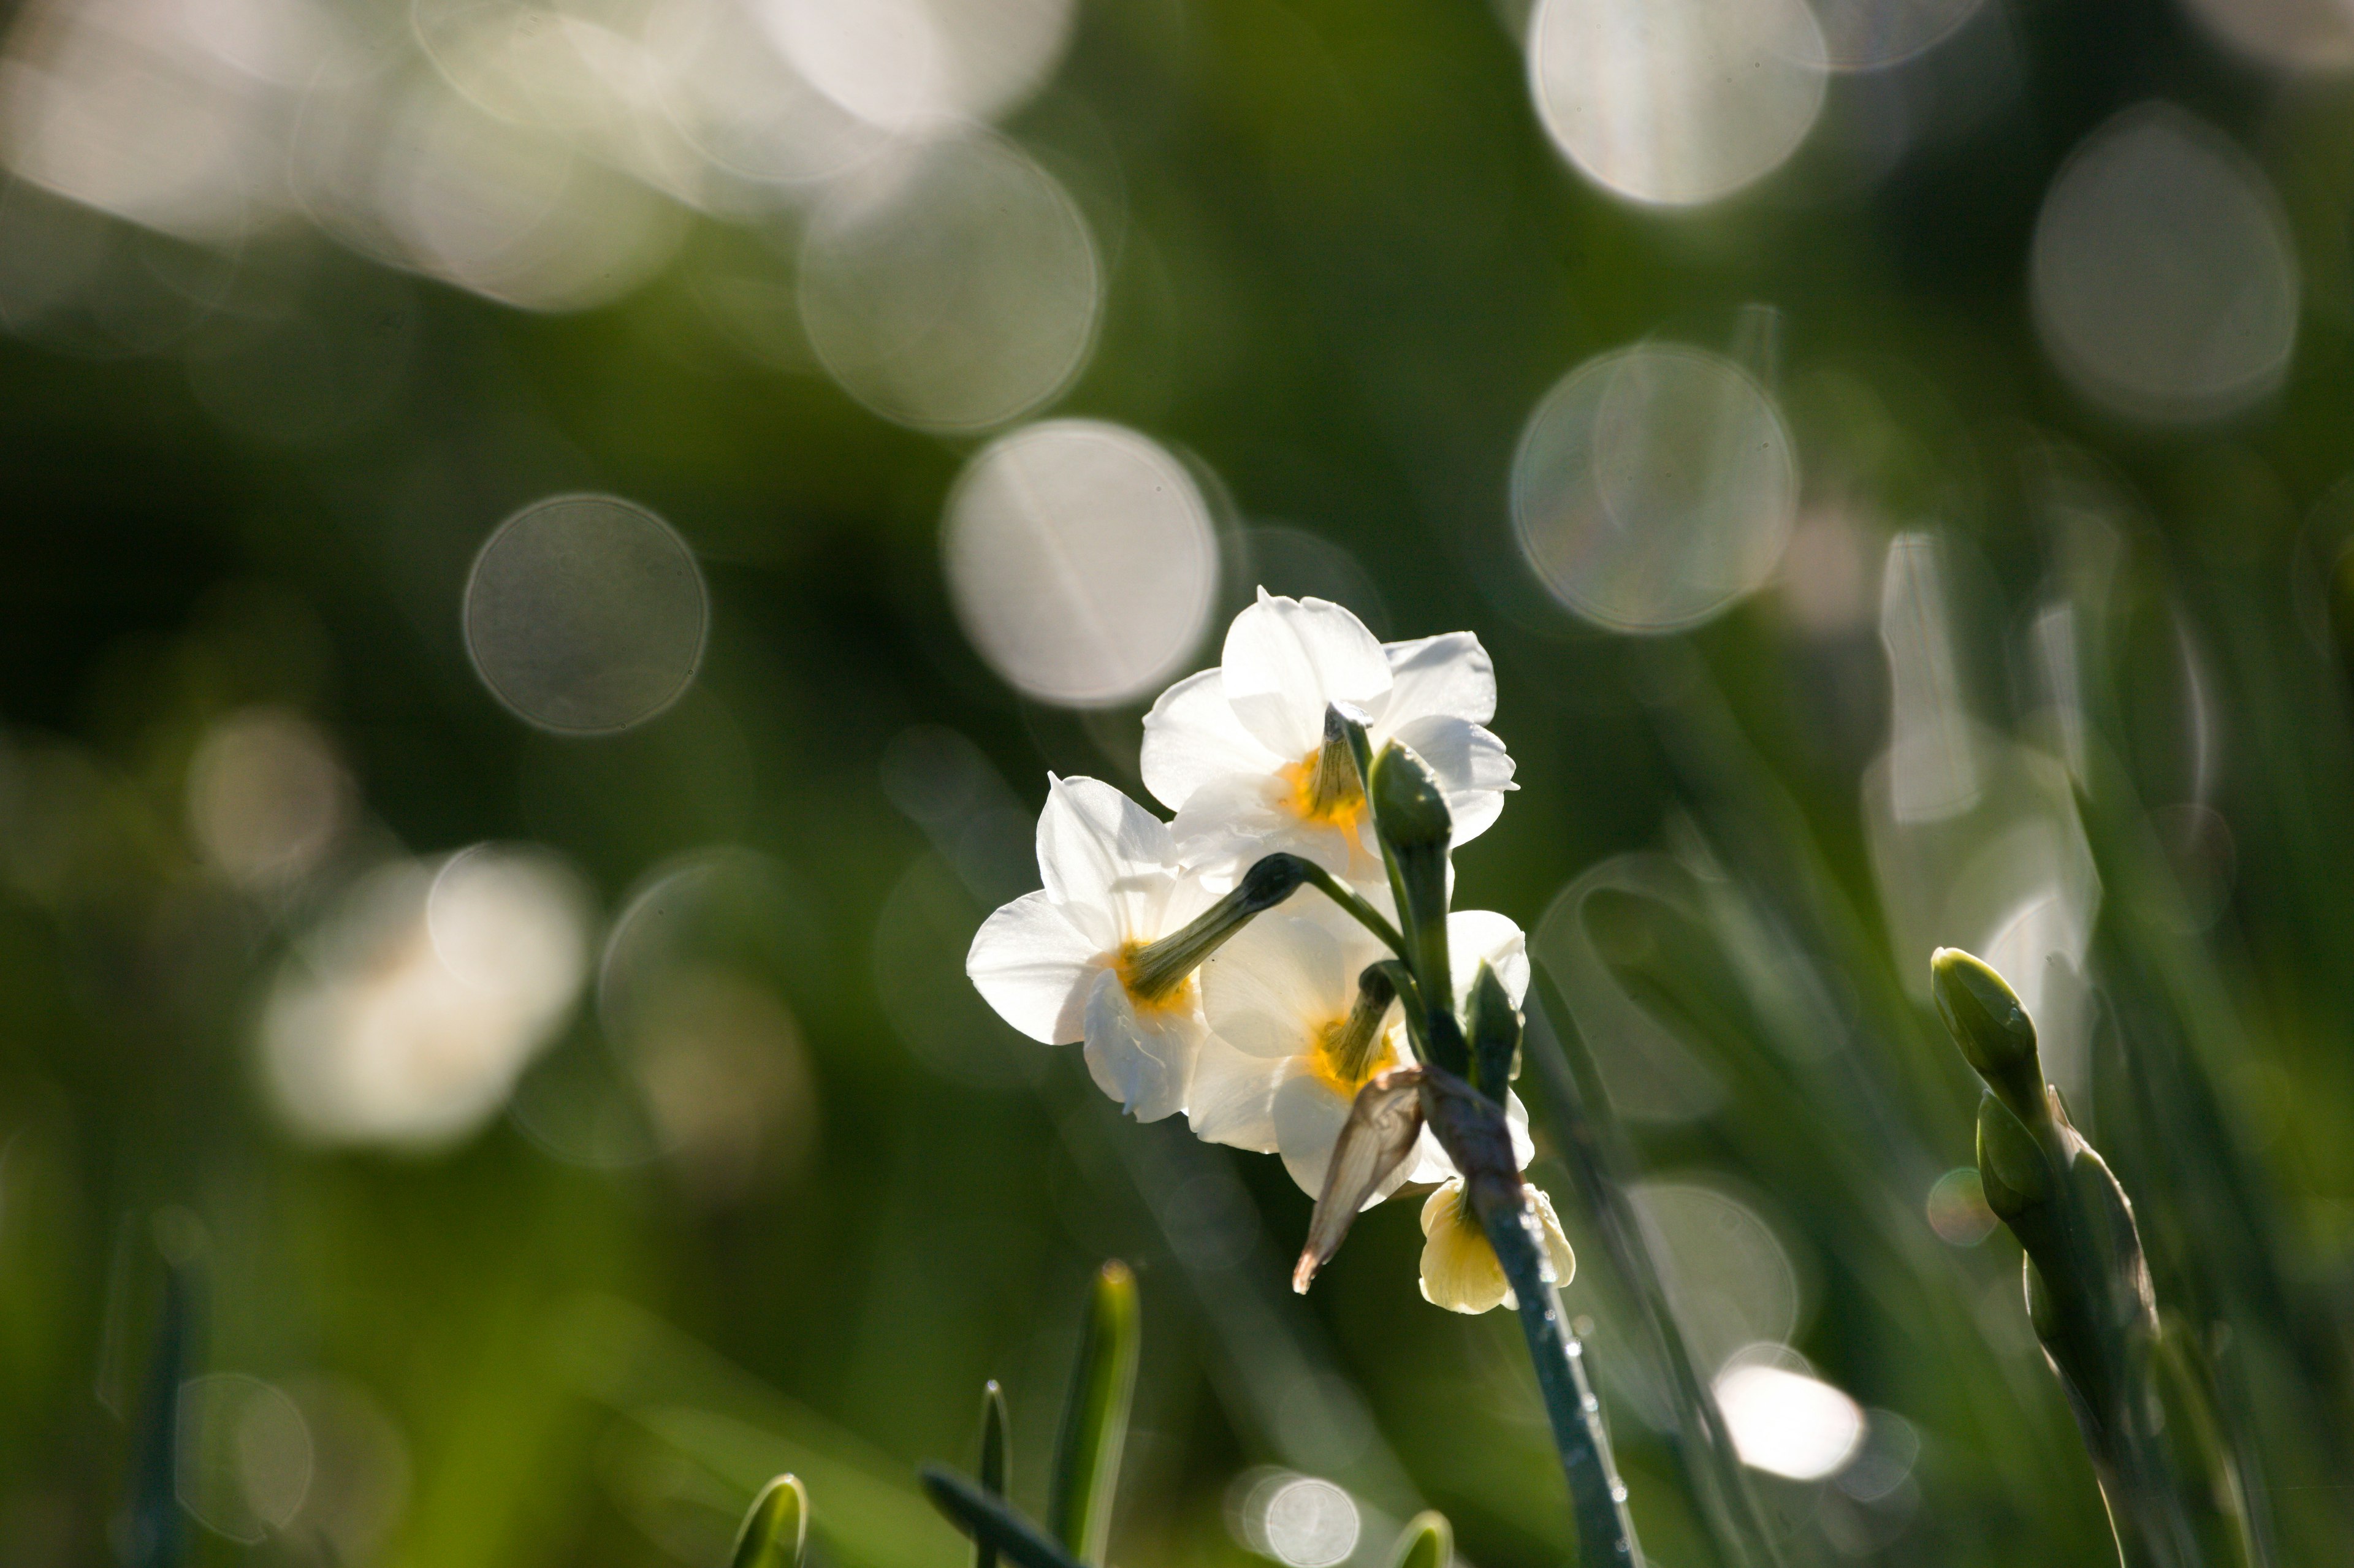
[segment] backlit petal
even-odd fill
[[[1275,755],[1241,725],[1225,695],[1220,670],[1208,670],[1182,680],[1163,693],[1146,715],[1140,763],[1144,785],[1152,795],[1172,810],[1182,810],[1201,786],[1230,774],[1267,775],[1295,758]]]
[[[1085,1022],[1085,1055],[1097,1085],[1140,1121],[1157,1120],[1184,1108],[1204,1028],[1197,1010],[1182,1006],[1139,1011],[1116,976],[1107,969],[1096,982],[1089,995]]]
[[[1385,734],[1414,719],[1439,714],[1483,726],[1493,718],[1497,702],[1497,686],[1492,661],[1474,633],[1463,631],[1384,645],[1384,652],[1391,665],[1394,684],[1387,703],[1376,716]]]
[[[1134,936],[1138,915],[1152,908],[1166,895],[1177,868],[1173,842],[1165,824],[1112,786],[1087,778],[1061,779],[1050,776],[1050,792],[1037,826],[1037,850],[1044,891],[1071,911],[1072,921],[1106,948]]]
[[[1214,1033],[1204,1037],[1198,1051],[1187,1113],[1191,1130],[1201,1139],[1264,1153],[1275,1152],[1278,1147],[1271,1111],[1278,1089],[1295,1068],[1289,1062],[1240,1053]]]
[[[1525,997],[1531,973],[1524,934],[1515,923],[1499,913],[1479,910],[1457,910],[1449,913],[1447,925],[1450,964],[1458,1005],[1466,1005],[1480,963],[1485,962],[1490,967],[1516,1007]]]
[[[1264,1058],[1291,1057],[1313,1051],[1319,1043],[1316,1031],[1345,1012],[1354,993],[1354,976],[1344,971],[1341,941],[1325,925],[1310,917],[1278,912],[1260,916],[1232,939],[1204,966],[1202,978],[1204,1012],[1210,1028],[1238,1052]]]
[[[1262,588],[1257,602],[1236,617],[1225,643],[1222,670],[1224,693],[1242,726],[1279,758],[1303,759],[1321,744],[1326,705],[1338,701],[1374,710],[1386,701],[1393,681],[1389,662],[1379,642],[1354,615],[1339,605],[1312,598],[1300,600],[1268,595]]]
[[[1006,1021],[1027,1036],[1044,1044],[1071,1044],[1082,1038],[1091,970],[1098,967],[1101,952],[1042,890],[1023,895],[995,911],[978,930],[968,952],[967,972],[977,990]]]

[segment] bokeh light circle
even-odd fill
[[[1766,583],[1778,564],[1795,520],[1799,476],[1794,445],[1774,399],[1746,373],[1722,356],[1677,344],[1642,344],[1591,359],[1556,385],[1531,415],[1513,463],[1511,516],[1524,556],[1553,596],[1571,610],[1606,628],[1630,632],[1667,632],[1703,622]]]
[[[943,536],[944,567],[958,619],[971,643],[1007,683],[1039,701],[1072,706],[1108,705],[1140,697],[1179,670],[1206,630],[1218,583],[1219,549],[1207,504],[1182,463],[1154,442],[1123,427],[1087,419],[1037,424],[1004,437],[978,454],[960,478],[948,502]]]
[[[875,125],[900,133],[943,118],[983,119],[1003,113],[1034,92],[1059,61],[1069,41],[1076,7],[1073,0],[757,0],[752,9],[795,69],[844,109]]]
[[[1104,285],[1095,244],[1078,208],[1055,179],[1006,140],[980,132],[915,144],[871,162],[840,182],[815,215],[803,238],[799,302],[810,344],[827,370],[849,394],[883,417],[922,429],[946,431],[982,429],[1032,412],[1065,389],[1083,367],[1094,344]]]
[[[463,633],[474,666],[492,694],[520,717],[544,729],[567,734],[610,733],[635,726],[663,712],[684,692],[700,664],[708,622],[707,593],[693,552],[669,525],[642,507],[606,495],[570,495],[536,502],[499,524],[476,558],[465,590]]]
[[[1691,206],[1726,197],[1777,168],[1800,144],[1822,111],[1829,65],[1824,37],[1806,0],[1540,0],[1527,37],[1531,89],[1540,119],[1560,151],[1585,175],[1611,193],[1649,205]]]
[[[1872,71],[1903,63],[1948,38],[1977,14],[1984,0],[1814,0],[1811,8],[1823,35],[1828,60],[1834,70]]]
[[[2188,10],[2226,45],[2267,66],[2285,70],[2318,74],[2339,73],[2354,68],[2354,10],[2338,0],[2188,0]]]
[[[2222,135],[2170,104],[2149,102],[2126,110],[2093,132],[2066,163],[2046,195],[2031,246],[2031,287],[2038,332],[2053,362],[2081,393],[2115,413],[2156,423],[2192,422],[2238,412],[2274,391],[2285,378],[2296,339],[2301,284],[2297,260],[2275,196],[2262,173]]]

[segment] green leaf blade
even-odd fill
[[[748,1511],[732,1560],[732,1568],[800,1568],[806,1556],[809,1519],[808,1499],[804,1488],[795,1476],[779,1475],[765,1487]]]
[[[1047,1520],[1057,1541],[1082,1563],[1101,1564],[1106,1552],[1122,1451],[1129,1423],[1138,1357],[1140,1310],[1134,1274],[1123,1262],[1106,1262],[1095,1281],[1058,1441]]]

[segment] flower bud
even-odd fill
[[[2022,1120],[2040,1122],[2047,1115],[2035,1026],[2009,984],[1989,965],[1959,948],[1940,948],[1932,958],[1932,991],[1940,1016],[1967,1061]]]
[[[1400,855],[1434,849],[1443,857],[1451,837],[1452,820],[1445,797],[1428,766],[1412,749],[1394,741],[1374,760],[1370,790],[1382,838]]]
[[[1487,962],[1481,961],[1470,991],[1468,1018],[1470,1052],[1479,1090],[1500,1104],[1507,1095],[1521,1045],[1522,1021],[1503,985]]]
[[[1979,1101],[1977,1129],[1977,1155],[1983,1192],[1989,1209],[2009,1223],[2050,1199],[2052,1192],[2052,1177],[2043,1150],[2029,1128],[2001,1101],[1989,1096]]]
[[[1443,1013],[1451,1020],[1452,982],[1447,932],[1448,853],[1452,830],[1451,815],[1442,792],[1426,764],[1409,748],[1393,741],[1374,761],[1370,787],[1376,828],[1394,873],[1402,906],[1400,913],[1414,970],[1431,1025],[1436,1029]],[[1469,1065],[1447,1058],[1440,1065],[1460,1073]]]

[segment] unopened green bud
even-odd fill
[[[1374,761],[1370,785],[1376,828],[1395,880],[1404,932],[1431,1029],[1439,1031],[1442,1013],[1451,1021],[1452,980],[1447,950],[1447,914],[1451,814],[1434,775],[1424,761],[1409,748],[1393,741]],[[1450,1071],[1466,1071],[1465,1062],[1442,1060]]]
[[[1394,741],[1374,759],[1371,790],[1378,828],[1384,839],[1400,854],[1434,848],[1443,856],[1451,837],[1452,821],[1443,792],[1427,765],[1412,749]]]
[[[2022,1119],[2040,1121],[2047,1115],[2035,1026],[2009,985],[1988,964],[1958,948],[1942,948],[1932,956],[1932,991],[1939,1014],[1967,1061]]]
[[[801,1481],[788,1473],[773,1478],[757,1498],[745,1520],[732,1561],[733,1568],[797,1568],[804,1557],[808,1531],[808,1500]]]
[[[1979,1101],[1977,1128],[1977,1152],[1982,1189],[1988,1207],[2008,1223],[2049,1199],[2053,1189],[2044,1151],[2031,1132],[2001,1101],[1990,1096]]]
[[[1471,989],[1468,1016],[1470,1053],[1476,1075],[1475,1081],[1480,1092],[1500,1104],[1506,1096],[1521,1044],[1523,1020],[1490,966],[1482,960]]]

